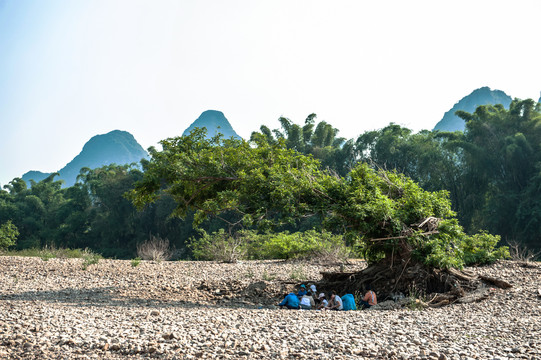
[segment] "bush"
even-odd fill
[[[16,244],[16,240],[19,234],[18,230],[16,226],[12,224],[11,219],[4,224],[0,228],[0,250],[5,249]]]
[[[530,249],[525,245],[515,240],[513,241],[508,241],[508,245],[511,259],[517,261],[521,261],[526,262],[533,261],[541,256],[541,251],[537,251]]]
[[[94,256],[99,256],[99,258],[104,258],[99,254],[95,253],[91,250],[87,248],[83,250],[81,249],[57,248],[53,246],[46,246],[42,248],[35,247],[21,250],[9,251],[5,254],[12,256],[33,257],[40,257],[42,260],[47,261],[53,258],[88,258]]]
[[[343,242],[343,237],[326,232],[318,232],[314,230],[303,232],[291,233],[287,232],[258,234],[254,231],[243,230],[230,237],[223,229],[211,234],[201,231],[201,238],[191,238],[190,247],[195,258],[201,260],[211,260],[227,262],[233,262],[243,259],[316,259],[327,262],[344,262],[349,258],[350,250]]]
[[[133,267],[137,267],[140,263],[142,259],[138,257],[131,260],[131,266]]]
[[[462,241],[462,248],[464,261],[465,265],[483,265],[492,263],[499,259],[510,258],[509,248],[506,246],[496,247],[500,240],[500,235],[491,235],[484,231],[479,233],[471,236],[465,236]]]
[[[144,242],[137,245],[137,256],[144,260],[164,261],[170,259],[174,251],[170,248],[168,239],[164,239],[151,235],[150,239]]]
[[[332,262],[339,262],[347,260],[350,254],[350,250],[344,244],[342,236],[334,235],[326,231],[320,232],[313,230],[303,232],[291,233],[285,232],[264,237],[264,241],[259,241],[257,250],[260,256],[266,259],[312,259],[316,258],[320,260]]]
[[[88,249],[85,249],[82,256],[84,261],[83,262],[82,269],[85,270],[91,265],[98,264],[99,260],[103,257],[99,254],[92,251],[87,248]]]
[[[222,229],[209,235],[205,230],[200,230],[201,238],[191,238],[189,246],[194,257],[199,260],[211,260],[232,263],[244,258],[246,253],[246,233],[241,232],[235,236],[231,236]]]

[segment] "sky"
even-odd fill
[[[51,172],[59,170],[75,157],[91,137],[118,129],[130,132],[145,149],[166,138],[179,136],[204,110],[221,110],[238,134],[247,138],[262,125],[279,128],[278,117],[284,116],[301,125],[310,113],[338,128],[342,137],[354,138],[368,130],[379,129],[393,122],[416,130],[431,129],[456,102],[479,87],[486,86],[504,91],[512,97],[539,99],[541,88],[539,27],[540,1],[459,0],[447,1],[392,0],[380,1],[345,0],[335,1],[305,0],[288,1],[220,0],[0,0],[0,184],[4,185],[30,170]]]

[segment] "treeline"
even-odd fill
[[[10,182],[0,194],[0,224],[9,221],[20,231],[15,248],[20,249],[50,247],[92,249],[107,257],[126,258],[133,258],[138,243],[148,240],[151,235],[158,235],[170,239],[171,244],[180,249],[184,248],[183,241],[194,234],[190,220],[185,221],[167,216],[175,206],[169,198],[164,197],[151,206],[142,211],[137,211],[124,194],[133,188],[135,182],[142,178],[142,172],[134,165],[110,165],[94,169],[83,168],[74,186],[62,189],[62,182],[54,180],[56,173],[37,183],[31,181],[30,187],[21,179],[17,178]]]
[[[281,128],[272,130],[264,126],[250,138],[255,143],[282,144],[303,154],[308,154],[319,160],[322,166],[346,178],[352,167],[361,161],[376,169],[395,170],[408,176],[428,191],[447,190],[459,220],[469,234],[483,230],[500,235],[505,242],[516,241],[531,248],[541,248],[541,116],[539,104],[531,100],[514,100],[507,111],[503,106],[481,106],[472,114],[462,112],[458,113],[466,122],[466,131],[453,133],[424,131],[418,133],[394,124],[379,130],[367,132],[354,139],[338,138],[338,130],[324,121],[317,123],[315,114],[309,115],[302,126],[280,117]],[[0,226],[14,226],[18,232],[16,247],[20,249],[46,246],[93,249],[107,257],[134,258],[137,244],[149,239],[153,235],[168,239],[179,251],[177,258],[190,255],[185,245],[189,238],[199,234],[192,227],[193,212],[188,212],[183,219],[171,216],[177,205],[169,196],[163,196],[139,212],[125,196],[144,175],[136,165],[111,165],[95,169],[82,168],[75,186],[62,190],[60,181],[55,181],[55,173],[39,183],[26,184],[21,178],[14,179],[0,191]],[[282,229],[292,231],[305,230],[318,225],[312,221],[290,224]],[[222,221],[206,221],[202,226],[209,234],[223,227]]]
[[[475,233],[481,230],[500,235],[505,242],[517,242],[531,248],[541,249],[541,105],[533,100],[521,100],[515,99],[507,110],[501,105],[479,106],[473,114],[459,111],[458,115],[466,121],[465,132],[452,132],[424,131],[415,134],[409,129],[393,124],[379,130],[366,132],[354,140],[337,137],[338,130],[324,122],[314,125],[314,114],[310,115],[303,126],[296,125],[287,119],[281,118],[281,129],[271,131],[263,125],[260,132],[252,134],[252,140],[273,142],[283,139],[288,147],[305,154],[310,154],[342,176],[346,176],[352,165],[358,162],[365,162],[374,168],[397,171],[411,178],[427,191],[447,190],[460,222],[468,233]]]

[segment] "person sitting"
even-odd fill
[[[324,310],[328,305],[328,301],[327,301],[324,293],[320,293],[318,298],[319,302],[319,303],[316,309],[319,310]]]
[[[299,305],[300,309],[306,310],[310,310],[315,307],[315,302],[312,296],[307,294],[308,295],[303,295],[300,301]]]
[[[289,309],[298,309],[299,307],[299,300],[297,296],[292,292],[288,294],[287,294],[282,302],[277,305],[281,308],[286,307]]]
[[[363,309],[367,309],[377,304],[377,298],[375,293],[372,289],[371,285],[369,283],[366,287],[367,291],[364,297],[361,301],[360,304]]]
[[[348,293],[341,297],[343,303],[343,307],[344,311],[355,310],[357,310],[354,297],[352,294]]]
[[[317,293],[317,290],[315,285],[314,284],[310,284],[309,287],[309,291],[308,289],[309,295],[311,292],[311,296],[316,297]]]
[[[306,286],[303,283],[300,287],[299,292],[297,294],[298,299],[300,300],[302,297],[303,296],[307,294]]]
[[[343,310],[343,303],[341,298],[337,295],[335,291],[332,291],[332,294],[328,305],[326,308],[326,309],[331,310]]]

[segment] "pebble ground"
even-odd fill
[[[280,295],[302,281],[321,279],[320,272],[339,269],[304,263],[265,261],[224,264],[209,262],[143,262],[134,268],[130,261],[103,260],[84,269],[82,259],[52,259],[45,261],[39,258],[0,257],[0,359],[275,359],[541,359],[541,299],[536,295],[541,285],[541,264],[505,261],[486,267],[468,269],[474,272],[498,277],[514,285],[510,290],[494,289],[489,298],[480,302],[417,310],[406,307],[397,309],[339,312],[280,310],[273,307]],[[347,266],[348,271],[364,267],[361,261]]]

